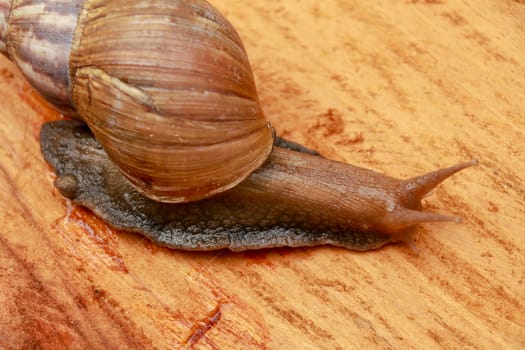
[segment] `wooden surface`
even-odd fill
[[[43,349],[180,348],[213,349],[329,349],[371,348],[384,349],[517,349],[525,347],[525,188],[525,102],[525,4],[521,1],[407,1],[289,0],[261,1],[213,0],[237,28],[249,52],[264,109],[279,133],[321,151],[325,156],[358,164],[395,176],[406,177],[475,157],[481,164],[456,176],[439,187],[424,203],[428,210],[462,216],[463,224],[432,224],[420,226],[415,237],[419,255],[401,244],[369,253],[357,253],[335,248],[279,249],[248,253],[188,253],[159,248],[137,235],[115,232],[88,212],[68,205],[52,187],[53,176],[40,153],[37,137],[42,122],[58,117],[33,93],[8,61],[0,58],[0,309],[0,349]]]

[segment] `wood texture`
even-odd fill
[[[431,224],[420,227],[415,237],[419,254],[399,245],[364,254],[330,247],[268,250],[249,253],[186,253],[157,247],[138,235],[116,232],[82,208],[70,207],[52,187],[53,177],[39,152],[38,133],[42,122],[59,117],[31,90],[7,59],[0,59],[0,310],[0,348],[83,349],[153,348],[238,349],[346,349],[353,348],[404,349],[460,348],[475,349],[517,349],[525,347],[525,231],[524,227],[525,207],[525,108],[525,4],[521,1],[402,1],[292,0],[258,1],[216,0],[212,2],[227,15],[242,36],[252,62],[263,107],[279,133],[314,148],[326,156],[371,168],[404,178],[471,158],[479,158],[480,165],[455,176],[437,189],[425,202],[427,210],[463,216],[463,224]]]

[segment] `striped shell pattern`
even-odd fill
[[[200,0],[92,0],[54,1],[0,0],[0,50],[18,66],[35,89],[65,114],[85,121],[123,175],[141,192],[151,198],[167,202],[183,202],[201,199],[226,190],[242,181],[265,161],[273,146],[273,130],[265,118],[259,104],[253,76],[243,44],[230,23],[207,2]]]

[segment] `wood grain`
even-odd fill
[[[517,349],[525,347],[525,226],[525,138],[525,4],[521,1],[409,1],[287,0],[261,1],[219,0],[212,1],[231,20],[243,39],[251,59],[263,107],[280,134],[319,150],[322,154],[404,178],[471,158],[478,158],[481,165],[457,175],[438,188],[424,204],[428,210],[462,216],[463,224],[431,224],[420,227],[415,237],[419,254],[399,245],[364,254],[329,247],[267,250],[248,253],[186,253],[157,247],[140,236],[113,231],[84,209],[69,206],[52,187],[53,176],[39,152],[38,133],[42,122],[59,118],[29,87],[9,61],[0,59],[0,251],[0,348],[82,349],[159,348],[232,349],[346,349],[353,348],[404,349],[460,348],[481,349]]]

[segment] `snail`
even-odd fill
[[[34,1],[0,0],[0,51],[16,64],[33,87],[58,109],[75,120],[62,120],[44,124],[40,136],[42,153],[57,175],[54,185],[64,197],[89,209],[116,229],[141,233],[158,244],[185,250],[210,250],[227,248],[235,251],[283,246],[307,246],[327,244],[358,250],[376,249],[388,243],[406,240],[417,224],[435,221],[458,221],[455,217],[422,211],[421,201],[434,187],[456,172],[474,164],[474,160],[402,181],[370,170],[324,158],[316,152],[278,137],[264,115],[258,100],[253,74],[243,45],[235,29],[213,6],[202,0],[123,1],[119,0]]]

